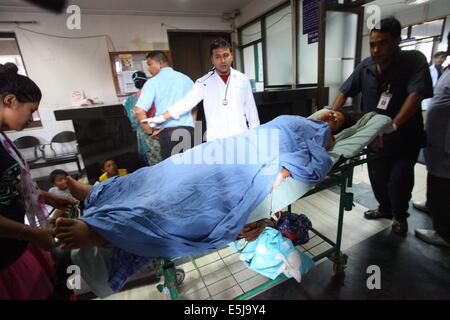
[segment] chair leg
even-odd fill
[[[79,160],[77,155],[76,163],[77,163],[78,171],[81,175],[82,170],[81,172],[81,168]]]

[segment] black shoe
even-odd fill
[[[406,220],[401,221],[399,220],[394,219],[393,221],[392,230],[395,234],[400,235],[398,236],[406,237],[408,229],[408,224]]]
[[[371,220],[383,218],[390,219],[394,218],[392,214],[381,212],[378,208],[376,209],[372,209],[365,212],[364,215],[365,218]]]

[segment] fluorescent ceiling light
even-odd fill
[[[429,0],[408,0],[405,2],[409,5],[414,5],[421,4],[431,1]]]

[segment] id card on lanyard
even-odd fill
[[[382,93],[378,104],[377,109],[383,110],[387,110],[389,103],[392,97],[392,93],[390,91],[390,83],[387,88],[387,90]]]

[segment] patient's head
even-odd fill
[[[330,128],[331,134],[335,135],[345,129],[353,126],[360,117],[359,113],[349,110],[345,110],[335,111],[329,110],[331,111],[324,112],[316,116],[314,119],[322,121],[327,122]]]

